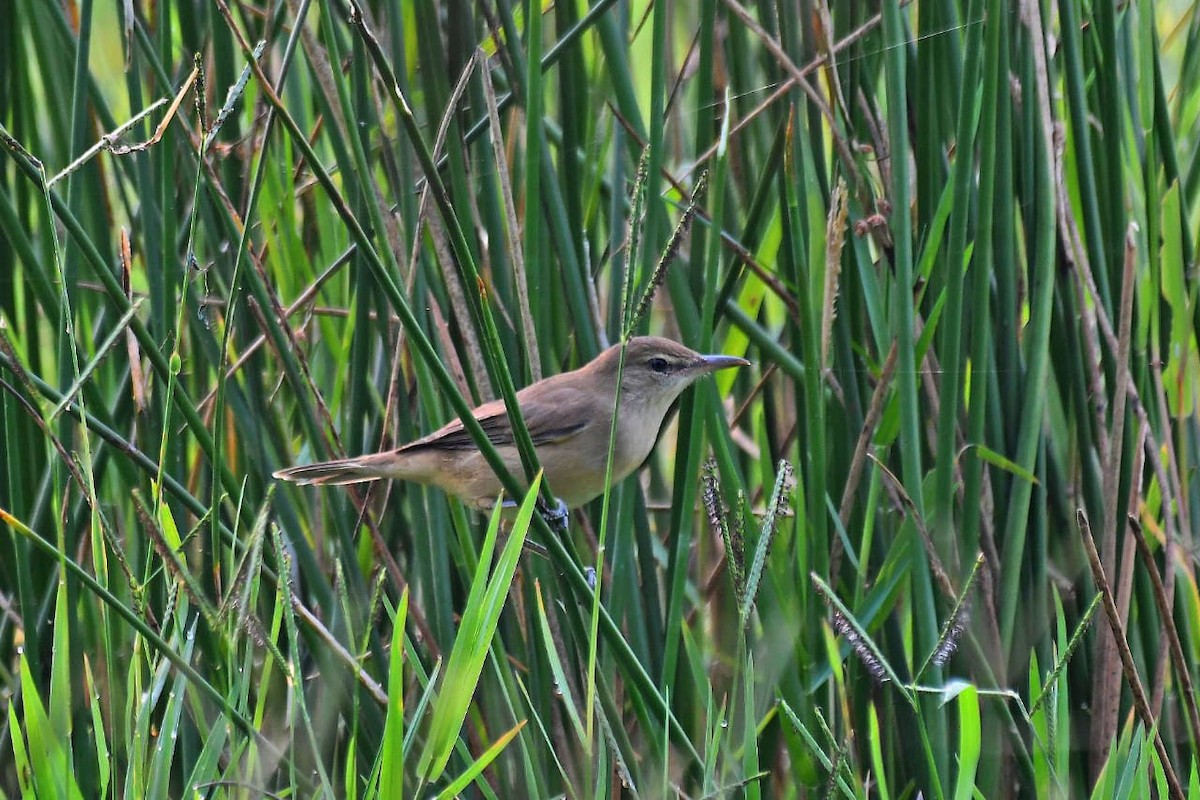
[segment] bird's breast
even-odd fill
[[[665,409],[629,404],[618,415],[618,444],[614,461],[614,475],[616,479],[622,479],[633,472],[644,463],[654,447],[660,432],[665,414]]]

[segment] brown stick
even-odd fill
[[[1200,710],[1197,706],[1196,697],[1190,672],[1187,667],[1178,632],[1173,619],[1170,597],[1166,591],[1154,558],[1144,537],[1142,529],[1135,516],[1130,514],[1129,523],[1134,532],[1133,538],[1146,566],[1146,571],[1151,580],[1154,597],[1164,629],[1164,638],[1168,644],[1171,660],[1184,702],[1193,742],[1200,742]],[[1167,569],[1172,568],[1169,558],[1166,564]]]
[[[1147,697],[1132,657],[1125,634],[1123,625],[1090,528],[1086,514],[1081,507],[1077,512],[1077,522],[1096,585],[1103,597],[1103,605],[1125,676],[1133,697],[1135,709],[1148,732],[1153,731],[1154,745],[1168,783],[1170,796],[1179,800],[1184,800],[1185,796],[1161,737],[1161,733],[1152,715]],[[1109,748],[1104,749],[1107,754]]]
[[[1108,448],[1104,455],[1103,491],[1104,497],[1102,540],[1100,552],[1105,573],[1114,574],[1117,568],[1117,505],[1123,447],[1129,370],[1119,367],[1112,399],[1111,429],[1108,434]],[[1115,644],[1102,628],[1098,633],[1096,659],[1099,678],[1093,689],[1094,726],[1091,737],[1091,775],[1097,776],[1116,732],[1119,696],[1117,689],[1119,678]],[[1116,363],[1123,366],[1129,363],[1135,263],[1133,248],[1127,238],[1119,314]]]

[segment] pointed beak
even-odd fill
[[[739,357],[720,354],[702,355],[694,367],[698,373],[705,374],[725,369],[737,367],[748,366],[751,362],[743,358]]]

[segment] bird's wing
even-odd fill
[[[589,398],[573,387],[545,387],[536,399],[530,399],[525,391],[517,394],[523,417],[535,446],[564,441],[578,434],[592,422],[588,415],[579,413],[582,403]],[[427,449],[450,450],[476,450],[475,441],[465,429],[460,419],[455,419],[435,432],[400,448],[404,451]],[[490,441],[498,447],[515,445],[511,426],[503,401],[495,400],[480,406],[473,413]]]

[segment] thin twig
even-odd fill
[[[866,461],[868,448],[879,424],[889,395],[897,361],[897,347],[894,341],[877,382],[873,396],[856,443],[839,508],[839,517],[843,527],[848,526],[852,506]],[[842,546],[839,538],[834,540],[831,556],[831,577],[836,574],[836,567],[841,555]]]
[[[174,116],[177,109],[198,73],[194,69],[175,97],[171,107],[151,138],[139,145],[123,146],[116,144],[118,138],[164,104],[168,102],[168,98],[161,98],[120,126],[109,133],[101,136],[99,140],[61,171],[48,179],[46,183],[47,188],[51,188],[58,182],[76,171],[102,150],[106,150],[118,156],[136,150],[143,150],[160,140],[167,125]]]
[[[1111,429],[1108,433],[1108,447],[1103,456],[1104,523],[1100,551],[1101,563],[1106,574],[1114,574],[1117,567],[1117,506],[1124,438],[1126,396],[1129,374],[1127,369],[1118,369],[1113,395]],[[1096,643],[1096,659],[1098,678],[1093,689],[1094,727],[1092,733],[1092,751],[1093,773],[1097,773],[1102,760],[1107,757],[1107,744],[1116,734],[1119,697],[1117,686],[1119,681],[1116,645],[1102,629]],[[1132,230],[1127,239],[1120,303],[1116,364],[1129,364],[1134,286],[1134,249],[1131,244]]]
[[[1152,733],[1155,748],[1168,783],[1171,796],[1177,800],[1184,800],[1185,796],[1161,737],[1161,731],[1152,715],[1143,685],[1137,672],[1119,613],[1084,510],[1080,507],[1077,511],[1077,523],[1097,589],[1102,595],[1105,612],[1127,682],[1131,691],[1135,708],[1148,734]]]
[[[954,586],[934,545],[928,530],[915,504],[896,475],[874,455],[867,455],[882,473],[895,495],[907,510],[910,518],[919,534],[928,557],[930,569],[937,584],[945,597],[956,602],[959,592]]]
[[[1163,628],[1176,678],[1180,683],[1180,689],[1191,730],[1191,741],[1200,743],[1200,710],[1197,706],[1196,695],[1191,676],[1180,642],[1179,633],[1174,621],[1170,598],[1165,589],[1162,578],[1144,535],[1140,524],[1134,515],[1130,515],[1129,523],[1133,530],[1133,539],[1146,566],[1146,571],[1151,580],[1153,594]],[[1173,567],[1169,557],[1165,564],[1168,571]]]

